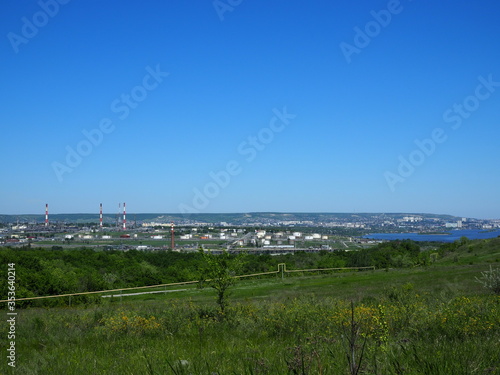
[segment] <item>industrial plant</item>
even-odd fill
[[[254,253],[277,254],[300,252],[339,251],[352,251],[378,243],[379,239],[365,238],[369,233],[396,233],[445,234],[453,230],[472,230],[488,232],[494,237],[500,226],[500,220],[482,220],[444,215],[418,214],[369,214],[259,213],[231,214],[200,214],[187,216],[180,214],[127,214],[126,202],[120,203],[114,214],[104,214],[102,202],[96,207],[95,214],[49,214],[49,203],[45,204],[45,215],[0,215],[0,244],[10,246],[32,246],[44,248],[58,248],[87,247],[104,250],[179,251],[185,252],[196,251],[201,248],[209,249],[215,253],[225,251],[235,252],[244,251]]]

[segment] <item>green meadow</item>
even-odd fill
[[[477,281],[483,272],[500,267],[500,239],[469,241],[453,246],[430,246],[428,251],[431,261],[402,268],[386,267],[374,271],[346,272],[323,271],[276,274],[264,277],[242,279],[229,289],[229,303],[223,314],[216,303],[214,290],[208,287],[201,289],[193,285],[171,287],[177,292],[93,299],[75,306],[38,307],[34,305],[17,309],[16,336],[16,368],[10,368],[5,354],[0,364],[0,373],[7,374],[500,374],[500,297]],[[8,326],[3,323],[1,333],[2,351],[6,353]]]

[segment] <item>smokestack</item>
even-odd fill
[[[175,247],[175,238],[174,234],[175,236],[174,228],[174,224],[172,221],[171,226],[171,249],[173,250]]]
[[[123,203],[123,230],[126,230],[126,203]]]
[[[119,227],[119,221],[121,213],[120,210],[121,212],[121,203],[119,203],[119,206],[118,211],[116,215],[116,227],[117,231]]]
[[[102,228],[103,224],[102,208],[102,203],[100,203],[100,228]]]
[[[49,223],[48,218],[48,204],[46,204],[45,217],[45,227],[48,227]]]

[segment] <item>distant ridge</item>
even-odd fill
[[[127,213],[128,221],[146,222],[151,221],[162,223],[174,222],[181,223],[193,222],[214,223],[214,224],[224,222],[236,225],[254,222],[281,221],[287,222],[292,221],[311,221],[315,223],[352,219],[353,221],[377,217],[379,218],[386,217],[389,219],[400,219],[407,216],[420,216],[426,219],[438,219],[446,221],[456,221],[462,219],[460,217],[444,214],[414,213],[328,213],[324,212],[320,213],[290,212],[247,212],[245,213],[195,213],[191,214],[157,213]],[[50,215],[50,222],[81,223],[97,223],[99,220],[99,212],[94,214],[86,213],[54,214]],[[29,223],[37,222],[42,223],[45,219],[44,214],[25,214],[21,215],[0,215],[0,222],[5,224],[18,222]],[[106,223],[113,223],[116,221],[117,213],[111,214],[103,213],[103,221]]]

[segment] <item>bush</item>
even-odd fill
[[[476,278],[477,281],[481,283],[484,287],[490,290],[496,294],[500,294],[500,270],[499,268],[493,269],[490,264],[490,270],[488,271],[483,271],[481,274],[481,278]]]

